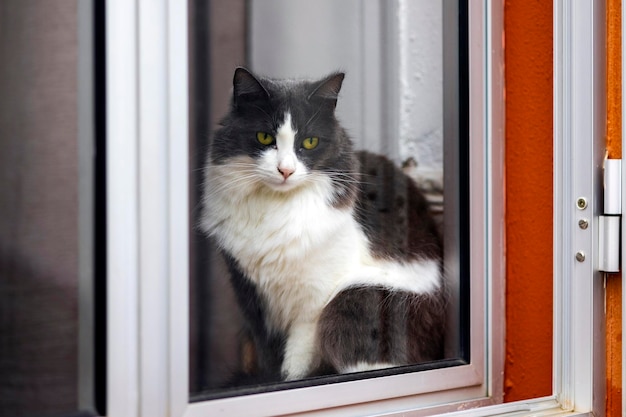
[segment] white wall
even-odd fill
[[[417,160],[420,171],[437,170],[441,171],[443,162],[443,88],[442,47],[442,6],[439,0],[400,0],[396,14],[399,42],[399,64],[395,75],[399,80],[400,93],[398,103],[399,147],[398,151],[401,161],[413,156]]]
[[[418,163],[418,170],[440,179],[442,170],[443,93],[442,80],[442,9],[440,0],[395,0],[391,1],[333,0],[251,0],[249,58],[253,70],[274,77],[319,77],[339,68],[347,73],[338,108],[338,117],[351,134],[357,146],[386,154],[400,162],[412,156]]]

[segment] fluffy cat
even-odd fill
[[[417,363],[442,358],[445,321],[445,301],[442,278],[441,245],[435,223],[429,215],[427,203],[413,182],[386,158],[365,152],[355,152],[350,139],[335,117],[335,109],[344,74],[335,73],[316,81],[278,80],[259,77],[242,68],[236,68],[231,109],[213,136],[206,164],[201,229],[214,239],[227,260],[235,293],[254,347],[255,364],[246,371],[262,381],[293,380],[315,375],[350,372]]]

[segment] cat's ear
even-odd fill
[[[323,100],[332,106],[333,110],[336,105],[338,97],[345,75],[344,73],[335,73],[328,76],[317,83],[308,97],[309,100],[315,99],[319,99]]]
[[[253,74],[243,67],[236,68],[233,80],[233,104],[237,106],[246,101],[264,100],[269,98],[269,94],[265,88],[257,78]]]

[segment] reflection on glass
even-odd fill
[[[198,191],[195,218],[199,230],[194,237],[192,292],[191,394],[224,395],[230,389],[341,374],[356,377],[379,374],[359,372],[411,366],[460,356],[457,300],[458,277],[444,276],[443,270],[458,271],[457,260],[449,256],[448,241],[458,241],[458,234],[445,225],[443,212],[444,86],[443,24],[445,7],[440,1],[348,2],[275,0],[251,2],[233,12],[214,5],[211,11],[195,5],[200,16],[204,10],[213,28],[212,33],[194,36],[196,54],[204,52],[203,40],[219,50],[216,40],[230,31],[217,22],[218,17],[237,20],[235,13],[249,14],[230,39],[247,52],[247,57],[226,58],[224,63],[214,52],[211,60],[195,55],[195,84],[206,83],[204,103],[211,102],[212,114],[195,109],[195,134],[210,140],[196,139]],[[203,64],[212,75],[209,81],[201,77]],[[219,108],[221,123],[204,122],[215,119]],[[211,88],[217,79],[228,86]]]
[[[77,122],[84,109],[79,110],[78,72],[85,69],[84,63],[79,66],[79,35],[92,36],[84,27],[91,24],[85,20],[85,6],[75,2],[41,3],[35,7],[27,2],[3,2],[0,8],[0,59],[3,63],[0,73],[0,188],[0,416],[41,416],[77,414],[80,408],[93,405],[85,403],[85,391],[93,388],[91,376],[83,367],[92,350],[93,324],[90,320],[93,296],[84,290],[94,282],[91,272],[93,214],[86,207],[92,206],[93,145],[77,130]]]

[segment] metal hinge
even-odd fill
[[[622,206],[621,167],[621,159],[604,159],[604,215],[599,215],[599,270],[606,272],[619,272],[620,268],[620,226]]]

